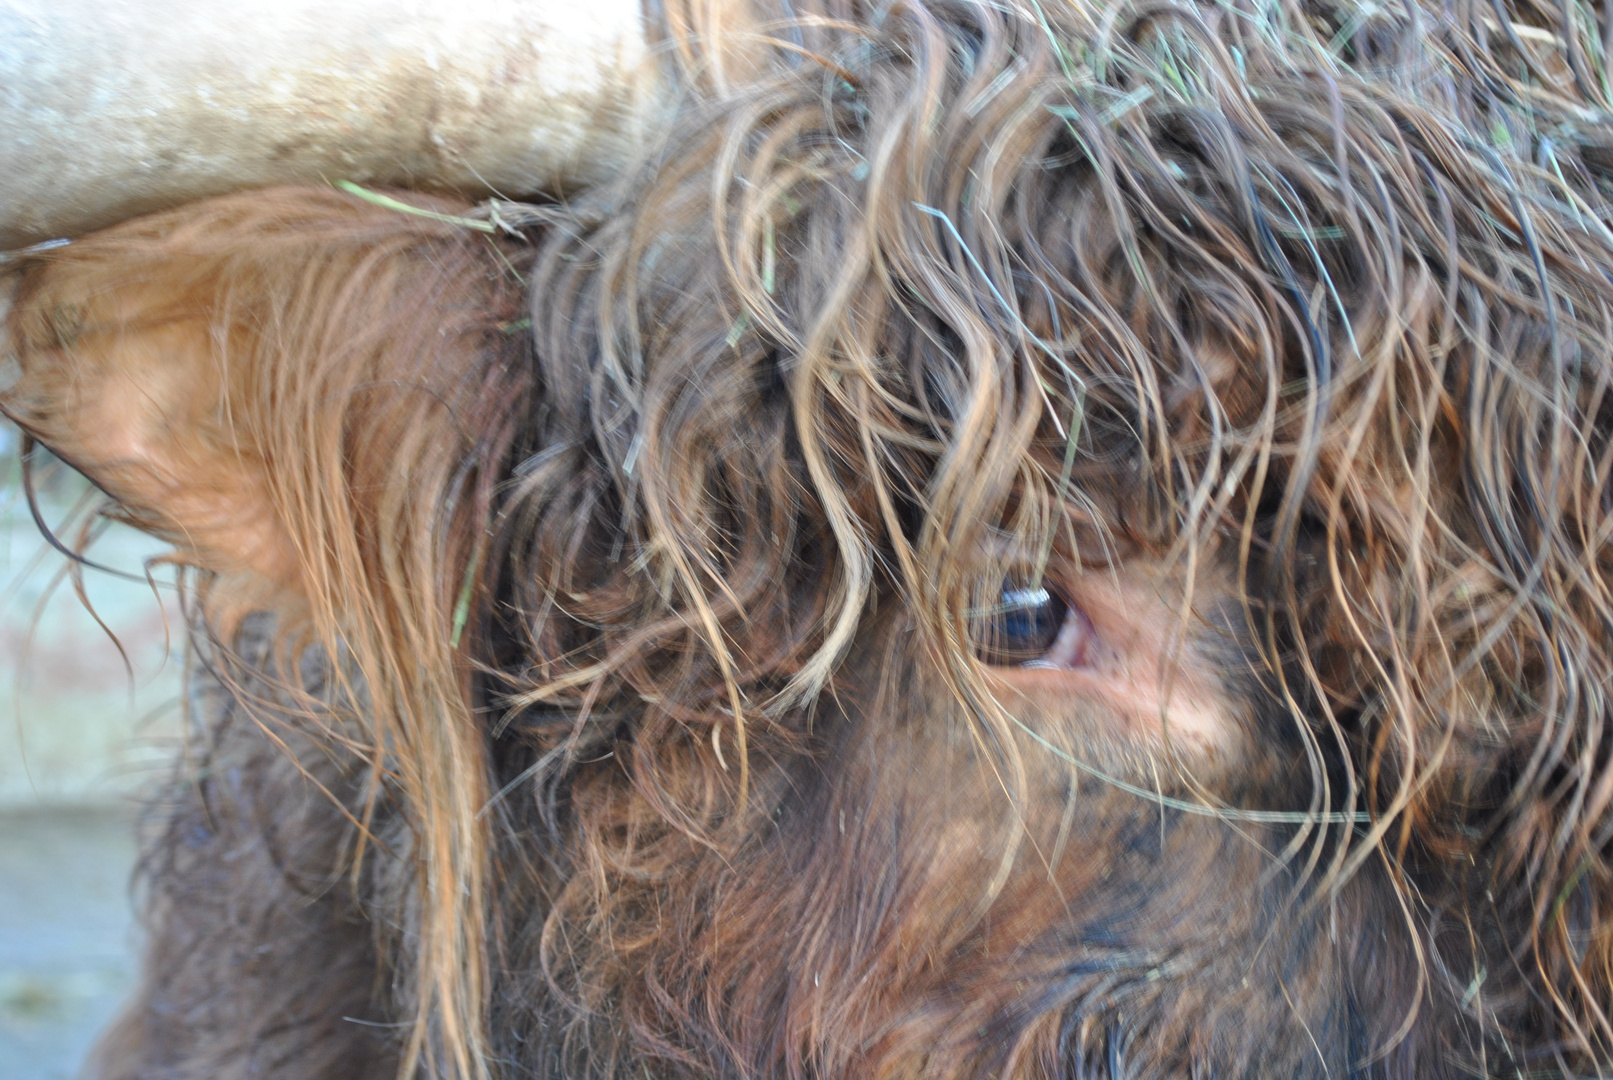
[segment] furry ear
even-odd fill
[[[477,604],[497,484],[529,423],[533,376],[521,270],[526,250],[471,226],[464,205],[435,200],[424,215],[317,188],[247,192],[139,220],[34,258],[24,267],[8,322],[15,376],[0,408],[120,500],[129,518],[175,541],[186,561],[249,581],[204,582],[200,597],[209,631],[228,646],[246,611],[270,607],[285,615],[276,632],[288,645],[317,644],[342,661],[330,670],[340,698],[362,702],[344,736],[367,746],[378,776],[383,756],[419,865],[414,1035],[402,1071],[411,1075],[432,1031],[455,1051],[457,1076],[473,1076],[480,1054],[485,828],[478,813],[488,800],[484,731],[470,710],[464,653],[474,651]]]
[[[295,585],[298,575],[296,550],[274,507],[263,455],[250,430],[236,425],[231,404],[230,344],[249,327],[213,325],[211,305],[163,273],[175,267],[144,266],[138,275],[115,263],[68,258],[33,265],[22,276],[6,326],[14,381],[0,401],[0,407],[29,433],[116,498],[133,522],[176,543],[183,559],[215,572],[249,571],[280,585]]]
[[[520,290],[501,278],[508,265],[482,234],[320,190],[278,190],[235,196],[120,226],[32,260],[16,275],[2,348],[11,374],[0,410],[117,499],[132,522],[175,543],[181,559],[208,571],[248,575],[273,589],[300,592],[341,569],[314,563],[351,542],[395,501],[394,487],[427,458],[454,471],[477,427],[463,412],[487,407],[488,340],[515,323]]]

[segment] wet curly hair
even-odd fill
[[[15,317],[23,357],[73,353],[113,281],[183,280],[115,333],[191,318],[230,347],[223,384],[235,425],[209,438],[262,467],[305,602],[266,631],[224,576],[199,576],[210,671],[255,723],[203,724],[203,757],[262,751],[246,774],[319,778],[306,905],[350,905],[346,929],[276,930],[319,942],[364,941],[353,998],[402,1029],[364,1061],[383,1075],[632,1077],[1324,1076],[1592,1075],[1613,1066],[1613,594],[1613,128],[1613,15],[1587,6],[1510,3],[824,1],[742,13],[658,13],[682,96],[657,137],[619,181],[544,206],[430,203],[427,217],[321,190],[249,193],[137,223],[34,260]],[[1245,744],[1210,763],[1172,743],[1117,748],[1039,726],[1007,699],[988,667],[989,608],[1005,580],[1114,573],[1144,563],[1176,582],[1172,658],[1209,625]],[[268,831],[240,794],[178,788],[152,843],[171,853],[203,818],[219,839]],[[147,993],[108,1046],[184,1041],[151,1018],[219,980],[161,977],[172,916],[156,930]],[[151,889],[180,911],[201,878],[158,858]],[[44,388],[6,408],[48,443],[59,428]],[[111,480],[126,516],[182,539],[190,531]],[[309,1062],[314,1035],[294,1026],[282,1062]]]

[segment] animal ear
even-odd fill
[[[282,585],[297,578],[295,551],[274,510],[264,460],[250,433],[232,422],[228,344],[248,328],[217,325],[197,283],[173,280],[174,266],[78,258],[76,254],[27,267],[15,283],[3,339],[11,378],[0,408],[30,434],[117,499],[131,521],[174,542],[184,559],[212,571],[249,571]]]
[[[451,497],[429,490],[433,477],[465,476],[466,431],[477,430],[468,412],[487,405],[489,358],[488,342],[516,320],[519,291],[503,279],[509,267],[484,234],[318,189],[290,189],[231,196],[96,234],[26,264],[13,284],[2,349],[11,372],[0,410],[119,501],[130,520],[176,544],[181,559],[209,571],[249,575],[280,590],[304,591],[365,564],[360,533],[379,530],[395,544],[407,539],[408,525],[382,519],[410,513],[398,486],[418,482],[421,501]],[[439,218],[464,208],[433,204]]]

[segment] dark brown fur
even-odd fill
[[[1432,1077],[1596,1074],[1613,1067],[1613,614],[1608,541],[1613,532],[1613,134],[1600,23],[1545,7],[1117,4],[1094,8],[911,2],[885,7],[827,4],[763,28],[723,79],[702,68],[666,137],[623,182],[555,208],[500,207],[518,237],[308,191],[254,192],[130,225],[41,259],[25,272],[12,322],[23,378],[4,406],[201,566],[198,749],[153,819],[147,981],[98,1057],[103,1077],[415,1075],[637,1078]],[[1087,681],[986,664],[981,617],[1007,579],[1045,577],[1089,613],[1112,664]],[[122,371],[170,370],[152,356],[196,373],[144,411],[98,391]]]

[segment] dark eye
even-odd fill
[[[1009,583],[1003,590],[997,604],[981,613],[977,625],[976,638],[981,660],[994,666],[1013,666],[1036,662],[1046,657],[1057,641],[1070,615],[1069,604],[1061,597],[1044,586],[1031,587]]]

